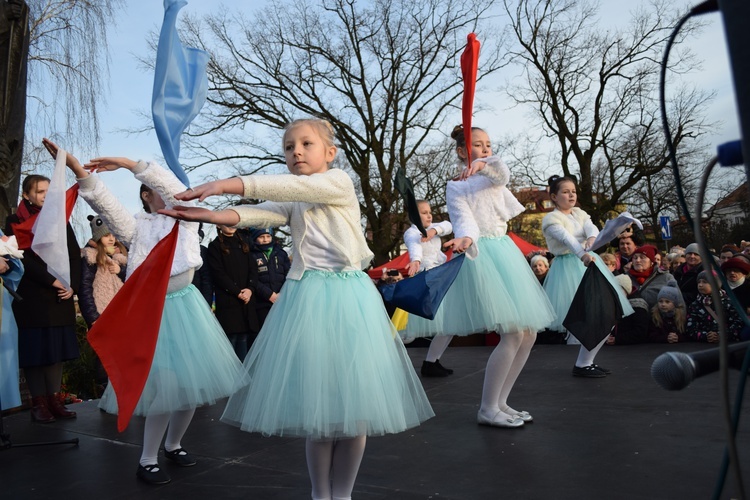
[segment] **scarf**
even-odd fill
[[[23,222],[27,220],[31,217],[37,214],[41,211],[41,207],[34,205],[27,200],[23,198],[17,209],[16,214],[19,220],[19,223]]]
[[[745,281],[745,275],[738,280],[733,282],[732,281],[728,281],[728,283],[731,289],[734,289],[742,285]]]
[[[629,273],[636,281],[641,286],[646,280],[648,278],[655,272],[655,268],[653,265],[649,270],[645,271],[638,272],[632,268],[630,269]]]

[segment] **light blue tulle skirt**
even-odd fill
[[[214,404],[217,400],[230,395],[249,381],[242,366],[224,332],[200,293],[192,284],[180,290],[167,294],[151,370],[134,414],[144,416],[194,408],[206,404]],[[99,407],[110,413],[117,413],[117,402],[111,383],[102,397]]]
[[[19,382],[18,341],[18,330],[11,307],[12,297],[6,290],[0,290],[2,294],[2,320],[0,330],[0,410],[17,407],[21,405]]]
[[[548,325],[548,329],[555,331],[567,331],[562,324],[567,314],[575,294],[587,268],[575,254],[564,254],[554,258],[544,282],[544,288],[556,313],[556,320]],[[629,315],[634,312],[627,298],[615,277],[597,254],[590,252],[595,258],[594,262],[613,287],[617,291],[623,311],[623,316]]]
[[[513,332],[525,329],[538,331],[554,320],[554,312],[547,297],[522,253],[507,235],[499,238],[482,237],[476,243],[480,254],[473,260],[465,259],[456,279],[446,295],[441,306],[444,311],[441,334],[465,336],[470,334],[494,331],[500,333]]]
[[[394,433],[416,426],[434,414],[403,345],[387,315],[381,298],[369,277],[361,271],[339,272],[306,271],[300,280],[287,280],[265,323],[244,362],[252,381],[230,398],[221,420],[246,431],[272,435],[323,438]]]

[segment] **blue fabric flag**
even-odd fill
[[[448,262],[395,283],[378,287],[384,300],[389,303],[410,313],[432,320],[435,316],[439,306],[456,277],[465,258],[465,253],[455,256]]]
[[[190,186],[188,178],[179,161],[180,136],[202,108],[206,100],[208,85],[206,71],[209,56],[207,52],[193,48],[184,47],[180,41],[176,28],[176,21],[179,10],[188,3],[183,0],[164,0],[165,14],[158,44],[152,101],[152,112],[155,130],[167,165],[186,186]]]

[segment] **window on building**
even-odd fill
[[[533,202],[527,202],[525,206],[526,210],[535,210],[536,208],[536,204]]]
[[[547,209],[554,208],[554,203],[550,200],[544,200],[542,203],[543,208]]]

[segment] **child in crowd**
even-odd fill
[[[614,254],[610,253],[604,253],[599,256],[606,267],[608,269],[614,274],[617,269],[617,258]]]
[[[248,243],[241,238],[236,228],[217,224],[217,237],[208,245],[207,262],[215,292],[215,315],[230,341],[238,358],[243,361],[260,328],[256,310],[256,295],[258,279],[257,266]]]
[[[230,398],[222,420],[249,432],[285,436],[304,436],[313,499],[350,499],[368,435],[402,432],[434,415],[405,349],[387,315],[381,299],[371,279],[362,270],[372,258],[361,227],[359,203],[352,180],[343,170],[330,168],[337,152],[333,129],[328,121],[302,118],[287,125],[282,141],[287,167],[292,175],[252,175],[211,182],[178,195],[178,200],[200,199],[225,193],[269,200],[257,205],[241,205],[215,212],[195,207],[160,211],[178,218],[244,227],[291,226],[293,245],[292,264],[285,284],[244,364],[252,380]]]
[[[542,227],[549,251],[556,255],[544,286],[557,315],[556,320],[547,328],[558,331],[566,331],[563,323],[587,267],[592,264],[596,265],[618,294],[624,317],[634,312],[620,286],[613,275],[598,256],[589,250],[599,232],[588,214],[576,206],[577,196],[575,181],[570,177],[552,176],[548,181],[551,201],[555,204],[555,209],[543,218]],[[611,371],[594,363],[595,357],[609,336],[605,334],[602,341],[590,351],[581,345],[577,359],[572,370],[573,376],[591,378],[605,377]]]
[[[467,335],[493,331],[500,334],[501,340],[488,359],[477,422],[481,425],[510,428],[517,428],[534,419],[528,412],[515,410],[507,404],[508,397],[527,360],[538,331],[554,319],[554,313],[548,299],[522,253],[507,234],[508,221],[525,210],[506,186],[510,179],[510,171],[501,159],[493,154],[488,134],[480,128],[472,127],[470,144],[465,143],[463,127],[457,125],[450,136],[456,141],[456,152],[461,163],[470,162],[457,179],[448,182],[446,188],[447,205],[455,237],[444,245],[456,252],[466,252],[468,256],[443,301],[447,308],[443,321],[443,335]]]
[[[88,219],[90,223],[92,236],[90,241],[94,242],[95,247],[87,246],[81,250],[82,258],[82,273],[81,284],[78,294],[78,302],[81,313],[90,329],[94,323],[123,285],[126,276],[127,250],[114,236],[101,218],[97,216],[89,215]],[[107,383],[107,375],[97,355],[95,361],[97,391],[103,391]]]
[[[260,228],[251,230],[252,252],[258,271],[258,279],[256,285],[256,309],[260,328],[262,327],[273,305],[277,300],[291,266],[291,262],[287,253],[278,242],[274,241],[273,234],[273,228]]]
[[[230,395],[246,380],[241,365],[223,331],[200,293],[191,283],[195,269],[201,265],[197,223],[180,222],[176,247],[154,355],[149,375],[134,414],[146,417],[142,452],[136,476],[147,484],[164,484],[170,482],[170,477],[160,466],[157,458],[161,442],[166,434],[163,456],[180,467],[195,466],[196,460],[181,446],[181,441],[198,407]],[[76,176],[80,188],[79,193],[99,215],[113,233],[130,250],[127,278],[142,264],[156,244],[171,232],[175,220],[155,212],[179,203],[173,195],[186,189],[173,173],[152,162],[134,161],[126,158],[104,157],[94,159],[84,167],[68,152],[66,163]],[[98,175],[90,175],[89,171],[100,172],[113,171],[121,168],[131,171],[142,184],[139,195],[145,212],[133,216],[106,187]],[[115,394],[110,383],[100,403],[100,408],[116,414],[118,410]],[[58,146],[45,138],[44,145],[53,156],[57,155]],[[132,328],[138,328],[136,318]]]
[[[410,261],[407,267],[408,276],[413,276],[418,272],[429,270],[446,262],[447,258],[442,251],[442,246],[440,237],[452,233],[452,224],[448,221],[433,223],[432,218],[431,205],[425,200],[418,200],[417,205],[422,224],[427,232],[427,237],[423,237],[415,225],[410,226],[404,234],[404,242],[409,253]],[[438,309],[432,321],[410,313],[405,330],[400,332],[403,338],[408,339],[419,337],[433,337],[425,359],[421,367],[421,374],[425,377],[443,377],[452,374],[453,370],[443,367],[439,360],[451,342],[453,335],[443,335],[443,317],[449,304],[442,303]]]
[[[686,319],[687,315],[684,301],[676,281],[669,281],[666,285],[662,287],[658,294],[657,303],[652,309],[651,314],[652,318],[648,333],[650,342],[667,343],[673,343],[684,342],[690,340],[686,330]]]
[[[711,293],[712,287],[707,278],[707,271],[703,270],[697,276],[698,297],[688,306],[686,328],[687,334],[691,339],[699,342],[718,343],[719,339],[717,316]],[[736,311],[732,306],[724,290],[718,289],[721,300],[719,307],[723,307],[727,317],[727,340],[731,342],[739,341],[743,323]]]
[[[123,244],[118,241],[100,217],[88,215],[92,234],[91,240],[96,244],[96,248],[88,246],[82,249],[82,277],[80,290],[78,294],[80,310],[89,328],[92,326],[122,286],[126,275],[127,255],[127,250]]]
[[[68,409],[62,404],[59,395],[62,383],[63,361],[79,358],[79,350],[76,332],[76,316],[74,296],[80,286],[81,272],[80,248],[71,225],[66,224],[66,240],[71,282],[68,287],[48,272],[47,264],[31,248],[24,248],[23,262],[25,270],[19,282],[17,291],[22,300],[14,300],[12,305],[18,328],[18,350],[19,366],[23,369],[32,399],[31,420],[42,423],[49,423],[59,419],[75,418],[77,413]],[[22,184],[22,199],[15,214],[9,215],[5,234],[12,235],[14,225],[24,222],[41,211],[50,183],[49,179],[40,175],[33,174],[26,177]]]

